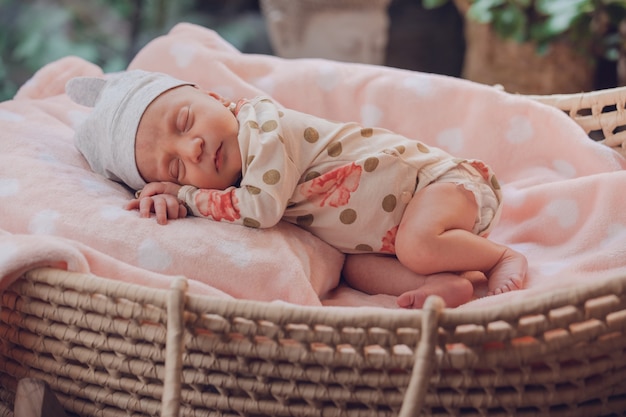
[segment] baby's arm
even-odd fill
[[[283,216],[288,197],[295,186],[290,179],[285,179],[286,187],[278,187],[274,188],[252,185],[243,185],[244,179],[240,188],[232,186],[224,190],[201,189],[191,186],[182,186],[177,196],[195,216],[208,218],[218,221],[224,221],[256,228],[267,228],[276,225]]]
[[[273,193],[254,188],[259,191],[251,191],[250,187],[239,188],[232,186],[225,190],[201,189],[188,185],[184,186],[168,182],[154,182],[146,185],[136,198],[132,200],[124,207],[128,210],[138,209],[141,217],[148,218],[153,211],[159,224],[166,224],[168,219],[175,219],[184,217],[189,214],[218,221],[225,221],[252,227],[261,228],[274,226],[281,219],[285,202]]]

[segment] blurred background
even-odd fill
[[[531,94],[565,93],[618,86],[626,83],[625,47],[626,27],[626,0],[258,0],[0,0],[0,101],[10,99],[21,85],[45,64],[67,55],[76,55],[95,63],[108,72],[124,69],[138,50],[153,38],[168,32],[177,22],[191,22],[213,29],[241,51],[291,57],[310,56],[371,63],[467,78],[488,84],[502,84],[507,91]]]

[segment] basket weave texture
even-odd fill
[[[598,141],[614,149],[626,157],[626,87],[618,87],[616,88],[576,94],[537,95],[528,97],[562,110],[581,126],[591,139]]]
[[[18,379],[29,377],[47,381],[67,411],[83,417],[159,416],[268,416],[371,417],[448,416],[599,416],[622,415],[626,412],[626,275],[560,290],[520,302],[472,310],[445,309],[439,297],[431,297],[422,311],[297,306],[278,303],[217,299],[187,293],[185,279],[176,280],[170,290],[148,288],[94,276],[51,269],[37,269],[27,273],[0,296],[0,416],[12,416],[12,402]],[[568,112],[588,133],[599,131],[605,144],[622,151],[626,89],[616,89],[572,96],[532,97]]]
[[[169,293],[109,281],[96,277],[46,269],[32,271],[2,296],[0,382],[11,391],[20,377],[36,377],[49,382],[67,409],[81,416],[380,416],[449,415],[568,415],[589,416],[621,414],[626,408],[626,277],[550,294],[523,304],[474,311],[447,310],[433,297],[423,311],[407,311],[317,308],[215,299],[190,295],[176,287]],[[167,312],[168,299],[186,300],[178,313],[174,302]]]

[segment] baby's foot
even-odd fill
[[[438,295],[443,299],[447,307],[455,307],[468,302],[472,299],[474,288],[472,282],[465,278],[455,274],[445,273],[431,275],[426,278],[425,283],[418,288],[406,292],[400,295],[397,299],[397,303],[399,307],[417,309],[422,308],[427,298],[431,295]]]
[[[509,248],[507,248],[498,262],[487,275],[489,281],[488,286],[489,288],[488,295],[495,295],[523,288],[528,266],[527,261],[524,255]]]
[[[397,302],[398,306],[402,308],[413,309],[417,309],[422,308],[424,304],[427,297],[432,294],[425,291],[421,289],[412,290],[404,293],[397,297]]]

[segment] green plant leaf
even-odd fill
[[[527,29],[528,19],[524,10],[517,7],[512,7],[512,6],[503,9],[496,14],[496,17],[493,22],[494,29],[500,36],[506,39],[512,39],[518,42],[523,42],[527,40]]]
[[[541,41],[548,40],[558,36],[564,33],[571,27],[573,22],[578,16],[578,15],[571,13],[561,13],[561,14],[550,16],[543,22],[537,25],[531,32],[531,36],[534,40]]]
[[[12,53],[12,57],[18,60],[22,60],[32,56],[38,53],[40,49],[43,42],[43,37],[41,36],[41,32],[33,31],[25,34],[16,46]]]
[[[442,6],[450,0],[422,0],[422,4],[425,9],[432,9],[437,8]]]
[[[497,8],[498,6],[502,6],[505,2],[505,0],[475,0],[471,5],[467,13],[469,18],[480,23],[491,23],[493,19],[493,9]]]
[[[594,0],[536,0],[535,9],[541,14],[548,16],[554,16],[562,14],[577,15],[594,10]]]

